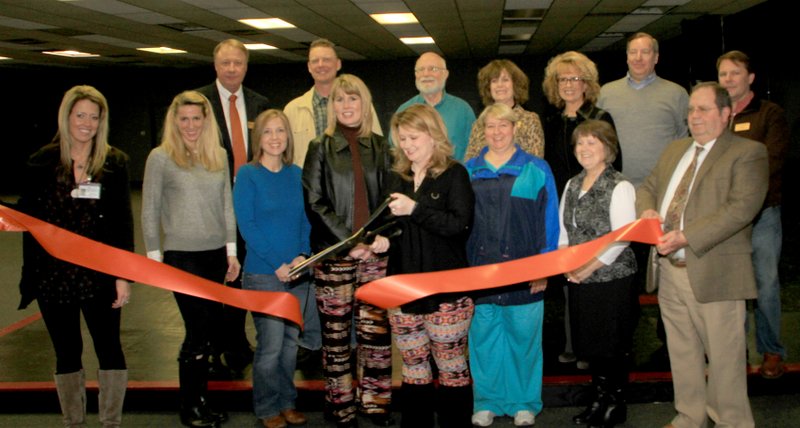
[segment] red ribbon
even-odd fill
[[[467,268],[425,273],[393,275],[373,281],[359,288],[356,293],[356,298],[382,308],[393,308],[435,294],[449,292],[469,292],[500,287],[552,276],[572,271],[582,266],[615,241],[636,241],[654,245],[662,234],[659,221],[655,219],[640,219],[592,241],[547,253],[506,262]]]
[[[94,241],[7,207],[0,205],[0,231],[28,231],[50,255],[62,260],[114,276],[172,291],[220,302],[229,305],[282,318],[302,326],[302,317],[298,300],[288,292],[278,292],[234,289],[199,277],[140,255]]]

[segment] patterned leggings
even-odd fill
[[[346,422],[354,418],[357,404],[360,412],[370,414],[388,413],[391,399],[391,335],[386,311],[363,302],[354,300],[354,292],[361,285],[386,275],[386,257],[362,262],[347,258],[328,260],[317,266],[315,270],[316,295],[322,330],[323,371],[326,381],[326,410],[339,422]],[[357,362],[355,374],[358,381],[358,388],[354,397],[353,388],[354,371],[351,365],[352,319],[356,323]]]
[[[393,310],[389,317],[395,339],[403,360],[402,374],[404,383],[420,385],[431,383],[433,379],[429,356],[432,354],[439,372],[439,381],[441,385],[449,387],[460,387],[470,385],[470,374],[466,354],[468,333],[475,306],[469,297],[463,297],[454,302],[440,304],[438,311],[428,314],[405,314],[399,309]]]

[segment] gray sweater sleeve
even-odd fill
[[[161,231],[160,220],[164,170],[165,163],[168,159],[166,155],[158,148],[151,150],[146,162],[143,184],[142,197],[141,223],[145,248],[148,253],[155,251],[161,251],[160,235]]]
[[[225,177],[224,192],[224,213],[226,229],[226,243],[228,247],[228,255],[236,255],[231,253],[231,250],[235,251],[237,239],[237,229],[232,199],[232,193],[230,176],[228,165],[227,157],[223,156],[225,165],[223,169]]]

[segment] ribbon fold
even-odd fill
[[[575,270],[585,264],[612,243],[618,241],[633,241],[656,245],[658,238],[663,234],[658,219],[639,219],[601,237],[585,243],[550,252],[506,262],[466,268],[424,273],[394,275],[376,280],[366,284],[356,291],[356,298],[382,308],[393,308],[435,294],[448,292],[469,292],[500,287],[552,276]]]
[[[35,218],[0,204],[0,231],[28,231],[50,255],[56,258],[103,273],[168,290],[219,302],[239,308],[282,318],[297,324],[302,328],[303,322],[298,300],[288,292],[277,292],[236,289],[198,277],[189,273],[134,253],[110,246],[84,237]]]

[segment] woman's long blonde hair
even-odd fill
[[[337,118],[334,109],[334,99],[340,93],[347,95],[357,95],[361,100],[361,110],[362,116],[359,128],[358,136],[362,138],[370,137],[372,130],[373,122],[372,111],[372,96],[366,84],[359,77],[349,74],[340,74],[333,82],[327,106],[327,126],[324,133],[333,137],[337,124]]]
[[[82,100],[88,100],[99,106],[99,123],[89,156],[87,168],[87,175],[98,178],[102,173],[103,167],[110,147],[108,143],[108,104],[106,98],[94,87],[86,85],[79,85],[73,87],[66,92],[59,107],[58,120],[58,131],[52,142],[59,144],[61,165],[66,177],[73,172],[71,149],[73,141],[70,131],[70,116],[76,103]]]
[[[196,91],[184,91],[174,98],[166,114],[164,125],[165,130],[160,145],[168,156],[180,167],[187,168],[194,165],[194,160],[184,144],[179,128],[177,115],[180,107],[190,105],[200,106],[204,118],[203,127],[197,143],[197,160],[207,171],[218,171],[224,167],[225,153],[221,145],[221,135],[210,103],[206,97]]]

